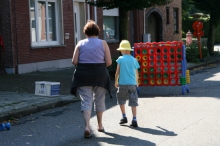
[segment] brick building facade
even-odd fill
[[[97,8],[87,5],[84,0],[33,0],[0,0],[0,36],[3,37],[5,46],[4,57],[4,66],[7,72],[20,74],[51,68],[63,68],[72,66],[71,59],[76,42],[81,39],[85,38],[82,32],[83,27],[87,19],[94,19],[100,27],[101,32],[98,38],[105,39],[108,43],[113,57],[118,57],[119,53],[115,50],[119,47],[120,39],[117,34],[118,21],[117,18],[118,14],[117,9],[114,11],[105,11],[101,8]],[[129,23],[128,38],[132,45],[137,42],[152,41],[181,41],[181,11],[181,0],[176,0],[166,6],[158,6],[141,10],[136,10],[129,12]],[[105,38],[107,37],[106,33],[110,33],[112,38]],[[114,27],[110,20],[115,20]],[[112,27],[106,28],[109,24]],[[107,25],[104,25],[107,21]]]

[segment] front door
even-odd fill
[[[83,32],[83,28],[85,24],[85,4],[84,2],[80,2],[80,0],[79,1],[75,1],[73,2],[74,8],[74,29],[75,37],[74,35],[75,40],[74,40],[75,42],[75,46],[78,42],[78,41],[85,38],[85,36]]]
[[[79,6],[78,2],[74,2],[74,24],[75,38],[75,46],[77,44],[80,38],[80,26],[79,21],[80,23],[79,18]]]
[[[151,35],[151,42],[157,42],[161,41],[159,39],[159,21],[155,13],[151,13],[149,17],[148,18],[148,33],[152,34]]]

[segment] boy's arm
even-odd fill
[[[118,81],[119,77],[120,67],[118,64],[117,67],[115,75],[115,87],[118,88]]]
[[[136,71],[136,83],[138,88],[139,84],[138,79],[139,77],[139,73],[137,69]]]

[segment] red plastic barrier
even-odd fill
[[[158,42],[160,43],[155,42],[151,43],[147,42],[148,43],[135,43],[134,46],[134,55],[135,57],[138,61],[140,65],[139,74],[139,82],[140,86],[171,86],[180,85],[180,81],[182,60],[182,42]]]

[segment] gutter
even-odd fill
[[[16,57],[15,71],[16,74],[18,74],[18,63],[19,65],[18,60],[18,49],[17,36],[17,29],[16,24],[17,26],[16,17],[16,6],[15,1],[17,0],[14,0],[14,28],[15,40],[16,42],[15,43]]]

